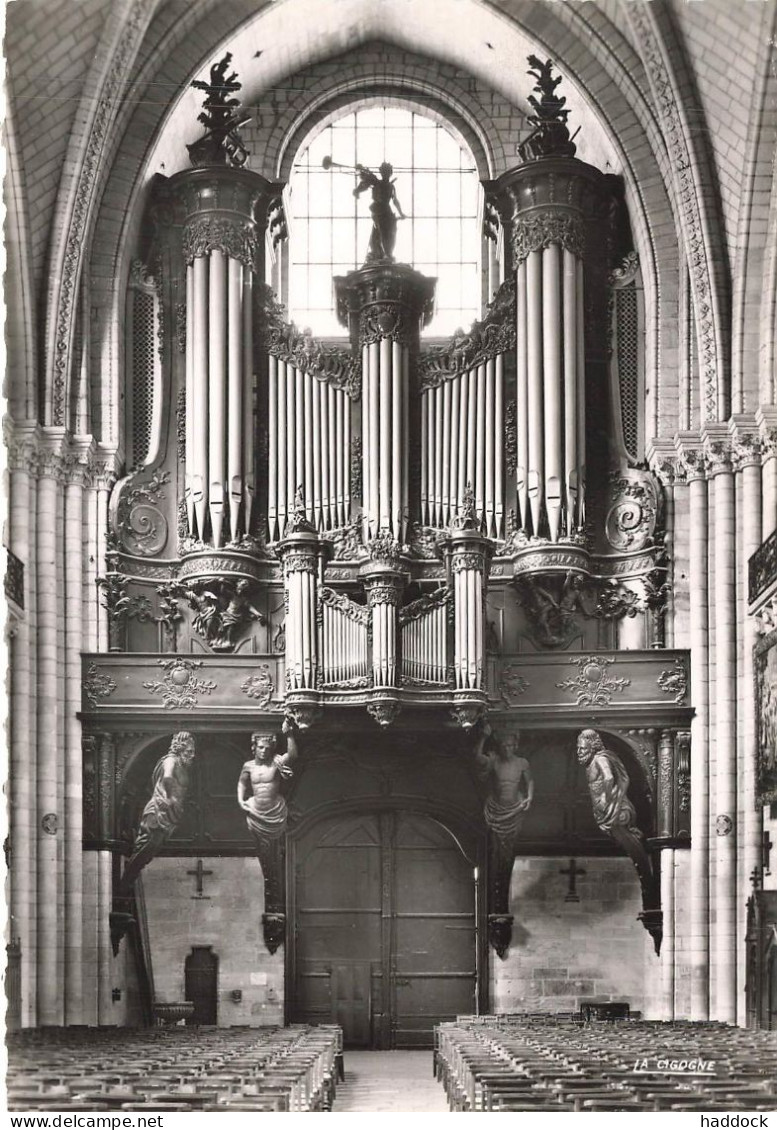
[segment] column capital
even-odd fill
[[[675,440],[677,455],[677,480],[688,482],[706,479],[707,463],[701,439],[698,435],[691,433],[678,434]]]
[[[260,273],[264,249],[264,230],[270,208],[274,206],[284,186],[247,169],[227,166],[211,165],[185,170],[173,176],[157,190],[153,213],[160,222],[160,228],[170,226],[170,209],[174,212],[173,222],[183,226],[182,251],[185,264],[216,250],[241,263],[255,273]]]
[[[672,440],[665,439],[661,440],[657,439],[653,441],[647,453],[647,459],[650,470],[659,480],[665,488],[670,488],[674,483],[678,475],[679,454]]]
[[[713,478],[720,474],[731,473],[733,468],[732,455],[732,440],[727,425],[718,424],[705,427],[703,434],[704,455],[707,465],[708,478]]]
[[[731,449],[733,465],[736,472],[748,466],[761,466],[762,443],[757,424],[753,416],[733,416],[729,422],[729,431],[731,438]]]
[[[761,406],[754,415],[759,431],[762,448],[762,454],[764,461],[771,458],[777,458],[777,405]]]
[[[427,325],[433,316],[436,279],[425,276],[408,265],[390,262],[374,262],[334,279],[337,307],[337,317],[341,324],[348,327],[354,348],[360,348],[387,338],[417,352],[421,325]]]
[[[605,177],[599,170],[573,157],[549,157],[524,163],[505,172],[498,179],[485,184],[487,196],[496,207],[509,238],[512,255],[512,265],[515,269],[529,254],[557,244],[582,260],[585,253],[589,222],[606,221],[610,206],[610,191]]]

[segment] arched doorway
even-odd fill
[[[430,816],[404,811],[371,811],[326,817],[304,832],[294,845],[294,940],[291,1019],[302,1022],[333,1022],[342,1025],[347,1045],[387,1048],[431,1046],[434,1024],[476,1010],[478,993],[477,870],[451,829]]]
[[[193,1002],[195,1006],[193,1015],[186,1021],[188,1025],[216,1025],[217,1019],[218,956],[212,952],[212,946],[195,946],[185,960],[185,1000]]]

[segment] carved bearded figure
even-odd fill
[[[181,821],[190,782],[191,766],[195,756],[194,738],[189,732],[183,731],[174,735],[168,751],[157,762],[152,775],[152,794],[142,812],[134,842],[133,853],[126,866],[121,885],[124,890],[129,890],[140,872],[154,857]]]

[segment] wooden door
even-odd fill
[[[472,864],[466,860],[449,830],[427,817],[399,814],[394,829],[391,970],[394,991],[391,1009],[392,1047],[426,1047],[432,1045],[434,1024],[476,1011],[476,897]]]
[[[473,869],[448,831],[429,817],[385,811],[330,818],[314,826],[295,846],[295,916],[294,991],[290,1014],[295,1021],[341,1023],[348,1046],[397,1047],[431,1046],[433,1024],[475,1010],[476,975],[475,896]]]
[[[212,951],[212,946],[192,947],[192,953],[187,956],[185,963],[185,999],[194,1003],[195,1007],[193,1015],[187,1019],[187,1025],[217,1025],[217,1003],[218,957]]]

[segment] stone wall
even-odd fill
[[[569,866],[567,858],[516,858],[512,877],[510,910],[514,917],[513,940],[504,961],[492,953],[490,998],[494,1012],[521,1011],[575,1011],[583,999],[628,1001],[633,1011],[645,1011],[648,963],[657,963],[650,938],[636,917],[641,909],[639,886],[632,863],[626,859],[579,858],[576,863],[587,872],[576,880],[580,902],[565,902],[569,878],[558,873]]]
[[[166,1002],[184,1000],[184,962],[194,946],[211,946],[218,957],[218,1026],[237,1025],[263,1026],[283,1023],[284,962],[283,946],[272,956],[263,942],[261,917],[265,906],[261,867],[255,858],[203,858],[204,868],[214,873],[203,878],[204,898],[195,897],[195,877],[185,874],[196,866],[196,859],[163,857],[155,859],[142,873],[156,1000]],[[236,1002],[231,999],[231,991],[240,988],[243,1000]]]

